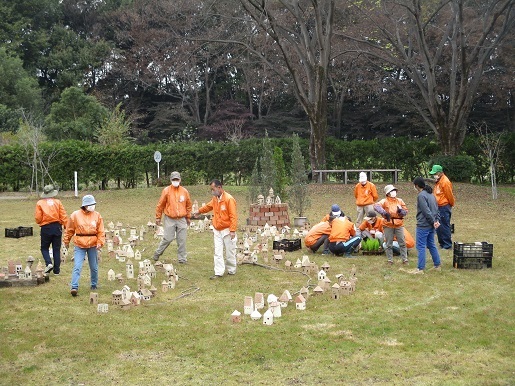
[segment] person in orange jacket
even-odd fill
[[[354,251],[359,245],[361,241],[360,237],[356,235],[356,231],[354,225],[347,216],[338,217],[334,218],[332,215],[329,221],[331,225],[331,232],[329,236],[329,250],[337,256],[341,256],[345,254],[346,256],[350,257],[352,251]]]
[[[386,220],[383,225],[386,248],[385,250],[387,259],[389,264],[393,264],[393,243],[395,237],[399,245],[401,259],[403,264],[408,264],[403,218],[407,215],[408,210],[403,200],[397,197],[397,189],[392,185],[387,185],[384,189],[386,197],[375,204],[373,209],[378,213]]]
[[[82,199],[82,204],[80,209],[73,212],[68,221],[63,242],[68,249],[72,236],[74,243],[74,267],[72,272],[71,287],[71,295],[76,297],[78,293],[79,283],[83,263],[87,254],[90,270],[91,289],[96,291],[98,282],[98,262],[97,255],[99,251],[105,243],[105,233],[103,220],[99,212],[96,211],[96,203],[95,198],[91,195],[85,195]]]
[[[354,195],[356,199],[357,215],[356,224],[361,224],[363,220],[364,216],[366,216],[368,212],[373,211],[373,206],[379,197],[377,191],[376,187],[373,183],[368,181],[367,175],[365,172],[361,172],[359,176],[359,182],[355,186],[354,191]]]
[[[452,184],[448,177],[444,174],[442,166],[434,164],[429,174],[433,175],[436,181],[433,191],[435,197],[438,205],[438,210],[440,214],[440,219],[439,223],[440,225],[436,230],[437,237],[440,247],[444,249],[451,249],[453,245],[452,243],[451,230],[451,221],[452,209],[455,204],[455,197],[453,193],[453,189]]]
[[[331,226],[329,221],[322,221],[311,228],[308,232],[305,238],[304,242],[307,248],[315,254],[321,246],[324,245],[323,254],[329,254],[328,243],[328,237],[331,232]]]
[[[374,210],[370,210],[364,218],[362,223],[359,226],[357,231],[359,236],[363,239],[370,238],[374,238],[378,239],[381,247],[383,243],[383,236],[384,232],[383,228],[384,218],[378,218],[376,213]]]
[[[214,275],[209,278],[213,279],[222,278],[226,270],[229,275],[234,275],[236,272],[236,245],[237,237],[236,233],[237,227],[237,211],[236,202],[232,195],[224,191],[222,184],[219,180],[215,179],[210,184],[210,186],[213,197],[210,202],[198,209],[198,213],[206,213],[213,211],[213,216],[212,221],[214,237]],[[223,255],[225,247],[225,262]]]
[[[61,258],[60,251],[62,243],[62,227],[65,227],[68,219],[67,214],[61,201],[56,198],[58,191],[53,185],[46,185],[41,195],[41,199],[37,202],[35,210],[35,221],[40,226],[41,252],[45,262],[46,267],[44,272],[47,273],[53,271],[54,275],[60,275]],[[49,252],[50,244],[52,247],[53,263]]]
[[[164,188],[162,192],[156,208],[156,225],[161,225],[161,218],[163,218],[164,235],[159,245],[155,251],[153,257],[156,262],[175,238],[177,240],[178,252],[178,262],[184,264],[187,262],[187,253],[186,248],[187,234],[187,230],[190,224],[192,205],[190,195],[187,189],[180,185],[181,179],[181,174],[177,171],[173,171],[170,177],[171,185]]]

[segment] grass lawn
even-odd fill
[[[229,316],[236,309],[243,313],[243,298],[258,293],[281,295],[286,288],[293,294],[305,286],[317,285],[316,276],[309,278],[303,274],[251,265],[240,265],[236,275],[214,281],[208,280],[213,271],[213,241],[211,232],[188,234],[188,265],[177,267],[180,278],[175,289],[164,293],[159,289],[165,273],[160,272],[154,284],[159,290],[156,297],[144,305],[125,311],[111,305],[108,314],[98,314],[95,307],[89,304],[89,268],[84,264],[78,298],[72,298],[69,292],[72,264],[69,260],[62,266],[61,276],[50,275],[50,282],[36,287],[0,288],[1,332],[0,357],[0,385],[168,385],[172,384],[247,385],[515,385],[515,332],[513,232],[509,225],[513,220],[513,189],[500,189],[498,200],[492,201],[489,187],[455,184],[457,205],[453,212],[454,240],[464,242],[487,241],[494,244],[493,269],[461,270],[452,268],[452,252],[442,251],[443,271],[416,275],[407,274],[398,260],[389,268],[384,256],[357,256],[347,258],[309,254],[310,259],[320,266],[326,261],[332,266],[327,275],[334,283],[336,274],[348,275],[354,264],[357,270],[357,288],[353,295],[334,300],[327,294],[308,297],[306,311],[298,311],[291,303],[271,327],[242,314],[242,323],[232,324]],[[11,194],[0,198],[1,227],[34,226],[34,236],[17,239],[0,237],[0,267],[6,266],[9,259],[25,261],[29,254],[40,260],[39,231],[32,217],[37,198],[16,198]],[[154,211],[161,188],[93,192],[104,221],[139,227],[154,218]],[[337,202],[352,219],[356,218],[352,185],[314,185],[309,186],[312,205],[307,215],[313,225]],[[109,258],[104,251],[99,274],[99,301],[111,304],[111,293],[123,285],[106,280],[109,268],[125,275],[125,264]],[[399,196],[405,200],[409,210],[407,227],[414,236],[416,193],[410,183],[399,183]],[[239,205],[239,224],[244,225],[248,212],[245,187],[230,187],[226,189],[235,196]],[[150,258],[159,242],[149,234],[138,247],[144,258]],[[192,197],[201,203],[211,198],[207,186],[189,187]],[[69,214],[80,206],[80,200],[63,191],[60,196]],[[176,263],[176,246],[173,242],[161,259],[166,262]],[[286,254],[294,262],[308,252],[304,249]],[[416,268],[416,253],[411,251],[409,268]],[[125,282],[136,290],[136,279]],[[384,184],[377,184],[381,193]]]

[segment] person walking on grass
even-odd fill
[[[198,209],[198,213],[206,213],[213,211],[213,216],[212,221],[214,237],[214,275],[209,279],[217,279],[223,277],[226,270],[229,275],[234,275],[236,272],[236,245],[237,237],[236,233],[237,227],[237,213],[236,202],[232,195],[224,191],[222,184],[219,180],[215,179],[210,184],[211,192],[213,196],[210,202]],[[223,254],[225,248],[225,260]]]
[[[53,271],[54,275],[60,275],[60,270],[61,260],[60,251],[62,243],[62,227],[65,227],[68,220],[66,212],[63,205],[60,200],[56,198],[58,191],[53,185],[46,185],[41,195],[41,199],[37,202],[35,210],[35,221],[40,227],[41,232],[40,237],[40,241],[41,252],[45,262],[46,267],[44,272],[47,273]],[[50,257],[49,249],[52,245],[53,263]]]
[[[432,188],[425,184],[423,177],[416,177],[413,181],[414,187],[418,194],[417,199],[416,230],[416,247],[418,255],[418,263],[417,268],[411,273],[423,275],[426,263],[426,248],[428,249],[432,258],[435,269],[440,270],[441,266],[440,257],[435,242],[435,231],[440,225],[439,220],[440,216],[436,199],[432,193]]]
[[[91,195],[85,195],[82,199],[82,204],[80,209],[73,212],[68,221],[63,242],[68,249],[72,236],[74,243],[74,265],[72,273],[71,286],[71,296],[77,296],[79,287],[79,283],[82,267],[87,254],[90,270],[90,288],[96,291],[98,282],[98,262],[97,255],[99,251],[105,243],[105,234],[103,220],[99,212],[96,211],[96,203],[95,198]]]
[[[453,189],[452,184],[448,177],[444,174],[442,166],[434,164],[429,174],[433,175],[433,176],[436,181],[433,191],[435,197],[438,205],[438,210],[440,214],[440,225],[436,230],[438,241],[441,248],[448,250],[452,248],[451,225],[451,221],[452,209],[455,204],[455,197],[453,193]]]
[[[386,197],[375,204],[374,209],[377,213],[381,214],[386,221],[383,223],[384,237],[386,244],[385,250],[388,264],[393,264],[393,242],[395,237],[399,245],[401,259],[403,264],[408,264],[407,253],[407,248],[405,240],[404,227],[403,219],[407,214],[408,211],[406,205],[403,200],[397,197],[397,189],[392,185],[387,185],[384,189]]]
[[[373,211],[373,206],[379,197],[377,191],[376,185],[369,181],[366,172],[360,172],[359,177],[359,182],[355,186],[354,191],[354,195],[356,199],[357,215],[356,224],[361,224],[365,216],[371,211]]]
[[[154,254],[153,258],[156,262],[175,238],[177,240],[178,252],[178,262],[182,264],[187,263],[187,254],[186,250],[187,230],[190,224],[190,220],[192,205],[190,195],[187,189],[180,185],[181,180],[181,176],[179,172],[175,171],[170,175],[171,184],[165,188],[163,190],[156,208],[156,225],[163,223],[164,230],[164,234],[162,239]]]

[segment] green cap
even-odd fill
[[[428,173],[432,175],[440,172],[443,172],[443,169],[441,165],[438,165],[436,164],[432,166],[432,170]]]

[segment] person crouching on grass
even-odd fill
[[[341,217],[336,217],[331,216],[328,221],[331,225],[331,232],[329,236],[329,248],[330,252],[337,256],[345,255],[350,258],[351,253],[357,249],[361,241],[360,237],[356,236],[356,231],[354,225],[347,216],[342,213]]]
[[[80,209],[73,212],[69,218],[63,242],[68,249],[71,238],[74,237],[74,267],[72,272],[71,287],[71,296],[77,296],[78,292],[80,276],[84,260],[87,254],[90,269],[91,289],[93,290],[97,289],[98,277],[98,264],[97,253],[101,249],[105,242],[105,234],[103,220],[99,212],[95,211],[96,205],[95,198],[91,195],[85,195],[82,200],[82,204]]]

